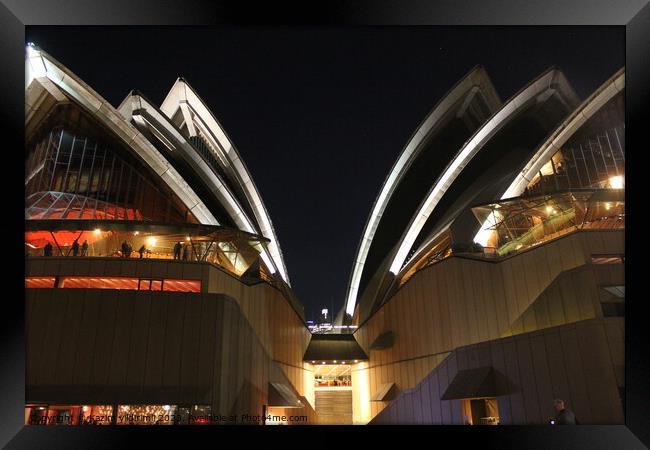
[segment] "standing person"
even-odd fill
[[[571,410],[566,409],[563,399],[554,399],[554,409],[558,412],[553,422],[558,425],[573,425],[578,424],[574,414]]]
[[[75,239],[72,245],[72,248],[73,256],[78,256],[79,250],[80,247],[77,239]]]
[[[124,242],[121,245],[122,253],[122,257],[126,258],[127,256],[128,249],[128,245],[126,241],[122,241]]]
[[[84,240],[84,241],[81,248],[81,256],[87,256],[88,247],[88,243],[87,240]]]
[[[130,242],[127,242],[127,257],[130,258],[133,251],[133,250],[132,246]]]
[[[177,242],[174,247],[174,259],[176,260],[180,260],[181,258],[181,248],[182,246],[180,242]]]
[[[189,260],[189,247],[190,246],[186,245],[184,246],[183,247],[183,260],[185,261]]]
[[[52,251],[53,247],[52,247],[51,243],[48,242],[45,246],[44,249],[44,256],[52,256]]]
[[[143,255],[146,250],[144,243],[139,249],[138,252],[140,256],[140,259],[144,258],[143,257]]]

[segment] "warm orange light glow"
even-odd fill
[[[107,289],[121,289],[138,290],[138,278],[114,277],[62,277],[59,284],[59,287],[64,288],[84,288]]]
[[[364,362],[357,366],[355,366],[357,370],[352,371],[351,375],[353,402],[353,424],[366,424],[370,421],[371,417],[370,388],[370,381],[369,376],[368,363]]]
[[[48,242],[56,249],[58,245],[62,246],[73,241],[78,238],[78,242],[83,243],[85,239],[89,245],[103,238],[101,232],[97,235],[96,231],[59,231],[52,233],[48,231],[35,231],[25,232],[25,243],[29,245],[33,248],[43,248]],[[55,239],[51,238],[53,233]]]
[[[186,280],[164,279],[163,290],[166,291],[191,292],[201,292],[201,280]]]
[[[54,288],[55,279],[54,277],[25,277],[25,288]]]
[[[59,284],[60,288],[114,289],[135,290],[146,290],[180,292],[201,292],[201,280],[159,279],[143,279],[123,277],[61,277]],[[26,287],[35,288],[50,288],[54,287],[54,277],[26,277]]]
[[[81,212],[78,207],[57,207],[49,208],[44,211],[35,211],[28,209],[29,212],[25,218],[29,220],[36,219],[55,219],[59,218],[76,219],[116,220],[142,220],[143,217],[140,211],[136,209],[118,207],[99,201],[96,207],[92,209],[85,208]]]

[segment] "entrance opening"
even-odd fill
[[[474,425],[499,425],[499,419],[498,404],[496,398],[473,398],[460,400],[465,424]]]
[[[319,424],[352,424],[353,420],[352,397],[351,366],[344,364],[318,364],[314,366],[315,394],[315,410],[318,416]]]

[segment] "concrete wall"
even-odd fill
[[[597,317],[602,317],[601,298],[601,286],[625,285],[624,264],[608,264],[606,265],[584,265],[560,274],[521,315],[504,334],[504,336],[513,335],[545,328]]]
[[[497,397],[501,424],[544,424],[555,415],[552,402],[556,398],[564,399],[567,407],[574,411],[580,424],[624,424],[623,410],[618,390],[616,367],[622,360],[624,352],[624,318],[598,318],[459,348],[452,353],[413,389],[403,393],[375,417],[371,424],[463,424],[460,400],[439,400],[459,370],[490,366],[496,371],[497,388],[502,395]]]
[[[456,348],[571,321],[597,317],[600,310],[594,304],[594,296],[577,295],[584,291],[594,292],[599,275],[588,268],[560,278],[563,273],[591,263],[591,254],[624,253],[624,230],[586,230],[569,234],[514,256],[495,262],[458,257],[452,257],[418,271],[398,292],[355,332],[356,339],[369,356],[368,371],[370,395],[374,395],[383,383],[395,382],[399,391],[405,391],[414,387]],[[370,346],[376,337],[389,330],[395,334],[395,343],[391,348],[371,351]],[[554,304],[551,319],[540,314],[531,319],[531,307],[543,294],[548,298],[540,303]],[[371,402],[371,416],[378,414],[389,402]],[[567,312],[559,316],[560,309]],[[611,275],[620,280],[621,276]]]
[[[302,396],[313,402],[313,387],[308,381],[313,375],[309,366],[303,365],[302,357],[309,341],[309,332],[289,303],[278,290],[265,283],[249,286],[209,264],[153,260],[140,261],[111,258],[37,258],[27,261],[26,276],[67,275],[135,276],[202,280],[202,294],[188,293],[87,289],[27,289],[27,380],[29,401],[50,401],[47,397],[57,391],[53,386],[84,386],[80,392],[107,398],[118,393],[133,400],[172,403],[174,398],[183,403],[210,403],[217,412],[261,413],[261,405],[266,403],[268,382],[286,378]]]

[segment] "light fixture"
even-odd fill
[[[316,361],[311,361],[312,364],[316,363],[314,362]]]
[[[153,247],[155,246],[157,241],[155,237],[149,237],[147,240],[148,246],[149,244],[152,248]]]
[[[168,411],[170,410],[170,406],[168,405],[163,405],[163,410]]]
[[[342,361],[341,364],[345,364],[345,361]]]
[[[324,365],[326,363],[324,361],[320,363]]]
[[[32,42],[28,42],[26,46],[26,49],[29,57],[35,57],[38,55],[38,51],[34,43]]]
[[[186,238],[186,241],[190,241],[190,237],[188,235]]]
[[[338,362],[335,360],[332,362],[336,364]]]
[[[99,235],[101,232],[102,231],[98,228],[94,230],[94,234],[97,235]]]
[[[135,236],[139,235],[139,231],[135,231],[134,234]]]
[[[546,207],[546,212],[549,214],[551,214],[553,210],[552,206],[548,205]]]
[[[624,177],[619,175],[617,176],[611,177],[609,180],[610,187],[613,189],[623,189],[624,187]]]
[[[611,209],[611,205],[608,201],[606,204],[605,202],[605,206],[606,210],[610,210]]]
[[[354,360],[355,363],[358,363],[358,360]]]
[[[83,412],[87,412],[89,408],[87,405],[84,405],[82,408]]]

